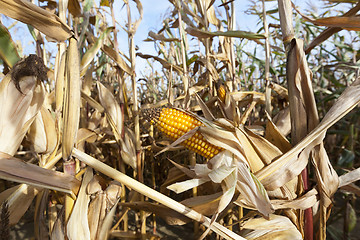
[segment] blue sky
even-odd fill
[[[148,54],[157,55],[153,42],[145,42],[142,40],[146,39],[149,31],[157,32],[162,26],[162,21],[165,15],[169,13],[171,5],[168,0],[142,0],[141,2],[143,6],[143,18],[135,35],[135,43],[139,48],[139,52]],[[249,0],[235,0],[237,26],[237,30],[254,31],[260,27],[256,25],[257,21],[255,17],[246,14],[245,12],[250,4]],[[18,23],[16,26],[11,29],[11,33],[15,41],[19,41],[24,50],[24,56],[35,52],[35,44],[25,24]],[[117,21],[123,26],[127,20],[126,6],[125,8],[123,4],[123,1],[115,0],[114,8]],[[128,54],[128,43],[127,34],[121,29],[119,29],[118,41],[120,50],[126,54]],[[299,0],[294,2],[302,11],[307,8],[323,6],[324,2],[319,0],[315,1],[303,1]],[[140,73],[147,65],[146,61],[138,57],[137,60],[137,69],[138,77],[142,77]],[[57,50],[56,44],[46,42],[46,49],[52,51],[54,58]],[[273,9],[277,7],[277,1],[270,2],[267,2],[267,10]],[[13,21],[3,16],[2,21],[6,26],[10,26]],[[133,19],[138,16],[133,3],[132,5]],[[217,0],[213,6],[218,6],[221,2]],[[110,17],[107,21],[111,22]]]

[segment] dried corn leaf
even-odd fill
[[[271,117],[267,114],[268,121],[267,121],[266,125],[265,138],[277,147],[282,153],[286,152],[292,148],[292,146],[290,143],[283,134],[283,133],[274,123],[270,118]],[[290,130],[290,120],[288,125],[289,127],[289,132]]]
[[[78,132],[76,143],[77,141],[77,145],[78,144],[84,141],[91,142],[89,143],[93,143],[95,142],[97,138],[97,134],[95,132],[88,129],[82,128],[80,128]]]
[[[9,208],[10,216],[10,224],[12,225],[17,223],[27,210],[32,202],[34,198],[40,189],[24,184],[22,184],[6,190],[0,193],[0,203],[2,203],[6,200],[8,204]],[[50,159],[44,166],[44,168],[51,169],[61,157],[61,153],[55,157]]]
[[[102,47],[102,51],[110,57],[120,68],[128,74],[131,75],[132,73],[132,71],[130,67],[120,55],[118,52],[117,52],[112,48],[106,45],[103,45]]]
[[[242,133],[245,129],[245,131],[243,134],[248,138],[257,154],[259,155],[262,160],[265,164],[269,164],[272,160],[281,155],[283,152],[269,141],[261,136],[256,134],[247,128],[246,127],[243,131],[240,127],[239,129]]]
[[[319,26],[336,27],[340,27],[340,28],[349,30],[358,31],[360,30],[360,17],[358,16],[344,16],[330,17],[314,19],[308,17],[303,14],[295,8],[296,11],[307,21]]]
[[[131,130],[126,127],[124,129],[124,138],[121,138],[120,141],[121,150],[120,154],[123,161],[134,169],[138,168],[137,167],[136,160],[136,153],[135,142],[136,142],[135,138],[135,134]]]
[[[94,240],[99,239],[98,235],[99,235],[100,228],[103,222],[104,218],[106,214],[106,209],[105,194],[100,191],[100,192],[93,197],[89,205],[88,210],[88,219],[90,234],[90,239]]]
[[[77,191],[79,184],[77,180],[72,176],[63,173],[45,169],[35,165],[26,163],[21,160],[4,153],[1,153],[0,156],[1,159],[0,164],[0,178],[5,179],[9,181],[13,181],[27,184],[39,187],[55,190],[71,194]]]
[[[0,13],[32,26],[49,37],[54,39],[58,41],[64,41],[69,38],[72,34],[71,29],[67,24],[60,20],[58,16],[39,7],[32,3],[25,0],[0,0]]]
[[[67,231],[67,237],[70,239],[90,239],[90,231],[88,221],[88,205],[90,201],[90,196],[86,193],[86,189],[88,184],[93,176],[93,172],[92,168],[88,167],[85,172],[77,198],[71,214],[66,227]]]
[[[154,38],[152,39],[166,42],[180,42],[180,40],[176,38],[167,38],[162,34],[157,34],[152,31],[151,31],[148,33],[149,37]]]
[[[171,69],[176,71],[180,74],[183,74],[183,70],[182,68],[167,61],[159,57],[147,54],[137,53],[136,55],[142,58],[147,59],[152,58],[159,62],[165,69],[171,70]]]
[[[288,208],[289,209],[299,209],[304,210],[313,207],[318,201],[318,193],[316,189],[313,189],[309,191],[304,195],[296,199],[288,200],[271,200],[271,202],[275,210]]]
[[[303,240],[301,233],[297,229],[295,225],[287,217],[273,214],[269,215],[269,220],[259,217],[255,217],[251,218],[243,223],[242,228],[247,229],[251,231],[243,236],[249,240],[253,239],[262,240],[267,240],[274,239],[278,240],[285,239]]]
[[[79,67],[79,54],[77,44],[77,40],[74,38],[70,38],[69,42],[69,46],[67,52],[66,63],[66,77],[64,97],[63,127],[62,144],[62,149],[63,159],[67,160],[70,158],[73,147],[76,140],[77,133],[79,124],[81,99],[80,98],[81,85]]]
[[[223,32],[222,31],[210,32],[202,30],[196,28],[188,27],[187,29],[186,27],[186,32],[191,35],[200,38],[211,38],[217,36],[233,37],[251,39],[249,40],[256,39],[263,39],[266,37],[265,36],[261,34],[257,34],[249,32],[243,31],[237,31],[235,30]]]
[[[339,182],[339,187],[342,187],[354,182],[360,180],[360,168],[355,169],[339,177],[340,183]]]
[[[106,38],[109,33],[114,30],[114,27],[110,27],[106,29],[90,48],[86,51],[81,60],[80,65],[80,75],[81,77],[84,76],[91,62],[95,57],[96,55],[103,45]]]
[[[65,224],[64,212],[64,208],[62,208],[62,209],[58,215],[58,217],[55,222],[51,233],[51,240],[64,240],[66,235],[65,233],[65,229],[64,222]]]
[[[253,133],[253,137],[251,140],[249,134],[245,133],[241,128],[235,128],[236,136],[239,140],[239,141],[242,146],[243,147],[246,158],[252,172],[256,172],[264,167],[265,164],[268,164],[271,160],[269,157],[276,154],[272,154],[275,149],[270,149],[269,145],[265,146],[265,141],[261,141],[259,136],[258,140],[262,142],[257,146],[253,141],[257,141]],[[267,152],[270,156],[266,156],[265,153],[261,152],[262,151],[256,148],[258,147],[263,147],[263,148],[267,147],[268,152]]]
[[[283,185],[290,180],[299,175],[302,170],[306,166],[311,149],[319,144],[325,136],[325,131],[338,121],[357,105],[360,101],[360,78],[351,85],[347,87],[327,113],[320,123],[316,128],[312,131],[300,142],[289,151],[255,174],[258,178],[268,190],[273,190]]]
[[[89,105],[95,109],[98,113],[103,113],[105,110],[103,106],[94,99],[88,95],[83,91],[81,91],[81,97],[85,99]]]
[[[75,17],[80,17],[81,15],[81,8],[80,4],[78,0],[69,0],[68,3],[68,9],[71,14]]]
[[[288,68],[287,75],[289,90],[289,98],[292,129],[291,133],[293,144],[297,143],[319,124],[319,119],[315,99],[312,87],[312,80],[311,72],[307,64],[305,54],[303,50],[303,42],[295,39],[291,41],[289,49],[287,67]],[[312,151],[312,161],[315,167],[315,171],[321,191],[320,192],[321,198],[325,207],[329,206],[331,202],[330,198],[337,190],[339,182],[338,177],[329,160],[322,142],[319,142],[318,145],[315,145]]]
[[[202,214],[207,216],[215,214],[218,208],[219,202],[223,193],[224,192],[219,192],[214,194],[202,196],[198,196],[184,200],[181,203],[194,210]]]

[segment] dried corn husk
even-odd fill
[[[67,160],[70,158],[73,147],[76,140],[77,133],[79,125],[81,99],[80,98],[81,85],[79,67],[79,54],[77,44],[77,40],[74,38],[70,38],[69,42],[69,46],[67,52],[66,63],[66,73],[64,99],[63,124],[62,143],[62,147],[63,159]]]
[[[18,82],[12,81],[12,76],[15,72],[15,69],[5,76],[0,83],[0,110],[1,114],[0,123],[0,151],[10,155],[14,155],[21,143],[24,136],[40,110],[45,98],[45,89],[36,75],[28,76],[18,76],[16,80]],[[17,71],[21,68],[27,68],[32,66],[18,65]]]
[[[58,136],[55,125],[55,121],[49,111],[43,107],[42,107],[40,111],[36,117],[30,128],[27,136],[30,141],[34,147],[35,152],[44,154],[51,153],[55,150],[58,142]]]

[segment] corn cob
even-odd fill
[[[216,87],[218,98],[219,98],[221,102],[225,103],[226,93],[226,86],[224,84],[218,83]]]
[[[168,137],[173,140],[177,139],[189,131],[199,126],[205,126],[202,122],[197,119],[189,114],[178,109],[172,108],[155,108],[147,110],[143,112],[148,121],[155,126]],[[192,136],[181,143],[184,146],[190,150],[195,152],[205,157],[206,158],[210,159],[224,149],[211,144],[205,140],[201,133],[197,131]]]

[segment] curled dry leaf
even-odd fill
[[[123,71],[124,71],[131,76],[132,72],[130,67],[119,53],[112,48],[106,45],[104,45],[103,44],[102,49],[106,55],[107,54]]]
[[[69,38],[72,34],[71,29],[67,24],[61,21],[59,17],[53,13],[47,11],[32,3],[25,0],[0,0],[0,13],[32,26],[49,37],[54,39],[58,41],[64,41]]]
[[[301,240],[303,239],[301,234],[296,227],[291,221],[290,219],[284,216],[277,215],[271,214],[268,220],[258,216],[255,216],[244,222],[243,221],[242,228],[251,231],[243,235],[247,239],[288,239]]]
[[[314,39],[313,39],[311,43],[306,47],[305,52],[307,54],[314,48],[326,40],[334,34],[342,30],[344,28],[338,27],[331,27],[326,29],[322,32]],[[355,6],[343,15],[345,17],[347,17],[355,15],[360,9],[360,2],[358,2]]]
[[[314,19],[308,17],[303,14],[295,8],[295,9],[305,20],[310,22],[316,25],[322,26],[333,27],[340,27],[340,28],[349,30],[358,31],[360,30],[360,17],[358,16],[344,16],[330,17]]]
[[[249,32],[243,31],[237,31],[235,30],[223,32],[222,31],[210,32],[202,30],[196,28],[188,27],[186,30],[187,33],[193,36],[200,38],[209,38],[217,36],[233,37],[251,39],[249,40],[256,39],[263,39],[266,37],[262,34],[257,34]]]
[[[154,40],[158,40],[166,42],[180,42],[180,40],[176,38],[167,38],[162,34],[157,34],[152,31],[151,31],[148,33],[149,37],[153,38]]]
[[[316,145],[320,144],[325,136],[325,132],[329,128],[344,116],[360,102],[360,78],[351,85],[347,87],[327,113],[322,120],[319,125],[294,147],[267,166],[255,174],[268,190],[273,190],[283,185],[290,180],[299,175],[302,170],[306,166],[310,152]]]
[[[137,53],[136,55],[142,58],[147,59],[152,58],[159,62],[165,68],[169,70],[171,70],[171,69],[176,71],[180,74],[183,74],[183,69],[180,67],[169,62],[168,61],[156,56],[151,55],[147,54]]]

